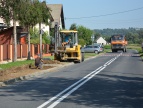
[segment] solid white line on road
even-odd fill
[[[64,99],[67,97],[76,90],[88,81],[101,71],[106,67],[104,67],[102,68],[98,71],[89,77],[81,83],[75,87],[67,93],[60,98],[58,100],[53,103],[48,107],[46,108],[53,108],[58,104]]]
[[[116,58],[112,58],[112,59],[104,64],[106,66],[113,62],[115,59]]]
[[[70,89],[79,83],[84,80],[89,76],[102,68],[102,66],[101,66],[94,71],[84,77],[78,81],[67,88],[55,96],[53,97],[49,100],[44,103],[38,107],[36,108],[42,108],[57,98]]]
[[[105,64],[108,65],[109,65],[120,56],[123,54],[121,53],[115,57]]]
[[[58,94],[47,101],[36,108],[42,108],[47,105],[51,102],[58,98],[58,97],[62,97],[57,100],[58,101],[53,102],[53,104],[52,104],[47,108],[53,108],[55,106],[64,99],[68,96],[73,92],[76,90],[85,83],[89,80],[94,76],[104,69],[105,67],[106,69],[106,66],[110,64],[122,54],[120,54],[118,55],[107,62],[102,66],[101,66],[95,70],[93,71],[92,72],[81,79],[64,90]],[[64,93],[68,91],[69,89],[70,91],[64,95]]]

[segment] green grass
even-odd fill
[[[140,45],[138,44],[129,44],[127,47],[127,49],[134,49],[138,51],[140,53],[142,53],[142,50]]]
[[[109,52],[111,52],[111,45],[105,45],[104,48],[104,53]]]
[[[0,64],[0,68],[4,70],[9,69],[13,67],[18,67],[24,65],[34,64],[34,60],[26,60],[22,61],[11,62],[4,64]],[[54,58],[54,56],[47,56],[43,58],[50,58],[52,61]]]
[[[42,58],[50,58],[48,59],[54,60],[54,56],[45,56]]]
[[[84,57],[85,59],[93,56],[97,56],[99,54],[91,53],[84,53]]]
[[[130,44],[126,47],[129,49],[134,49],[138,51],[142,59],[143,59],[143,54],[142,49],[140,44]]]
[[[8,69],[14,67],[22,66],[23,65],[27,65],[32,63],[33,65],[34,61],[35,60],[26,60],[24,61],[20,61],[12,62],[5,64],[0,64],[0,68],[4,69],[2,70]]]
[[[105,44],[104,49],[111,49],[111,45],[106,45]]]
[[[141,46],[138,44],[131,44],[127,45],[128,50],[129,49],[132,49],[141,50]]]

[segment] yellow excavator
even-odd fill
[[[78,44],[78,31],[74,30],[61,30],[61,32],[58,28],[58,25],[55,25],[55,35],[54,39],[55,37],[54,41],[55,40],[54,44],[55,42],[54,47],[54,58],[55,60],[64,61],[68,61],[76,63],[79,63],[84,61],[84,51],[82,51],[81,45]]]

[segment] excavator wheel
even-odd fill
[[[76,63],[80,63],[84,61],[84,53],[81,53],[81,59],[77,61],[77,60],[73,62]]]
[[[84,60],[84,53],[80,54],[82,55],[82,63]]]

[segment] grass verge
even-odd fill
[[[4,64],[0,64],[0,69],[4,70],[9,69],[13,67],[18,67],[23,65],[27,65],[34,64],[34,60],[26,60],[22,61],[11,62]],[[54,56],[47,56],[43,58],[48,58],[52,60],[54,60]]]
[[[91,53],[84,53],[84,57],[85,59],[91,57],[98,55],[99,54]]]
[[[140,45],[138,44],[130,44],[126,47],[129,49],[133,49],[137,50],[142,59],[143,59],[143,53]]]
[[[4,70],[14,67],[22,66],[23,65],[27,65],[32,63],[33,65],[34,61],[35,60],[23,60],[25,61],[20,61],[12,62],[5,64],[0,64],[0,68]]]

